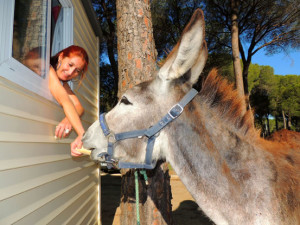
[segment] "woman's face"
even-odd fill
[[[60,55],[58,60],[58,64],[56,72],[59,79],[63,81],[68,81],[82,74],[84,67],[85,63],[83,59],[80,57],[75,55],[68,57],[63,57],[63,55]]]

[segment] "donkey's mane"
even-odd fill
[[[298,150],[300,146],[295,143],[278,142],[268,141],[262,138],[259,138],[259,131],[255,129],[253,121],[253,113],[249,110],[243,110],[245,98],[239,97],[238,93],[228,81],[222,78],[217,74],[217,70],[213,69],[209,74],[205,81],[199,94],[203,102],[224,121],[228,128],[233,130],[243,139],[256,145],[261,150],[272,154],[266,157],[266,161],[272,164],[276,175],[277,188],[274,192],[278,193],[280,201],[289,201],[289,208],[298,207],[300,194],[300,182],[299,175],[300,155]],[[295,193],[292,197],[280,195],[280,193]]]
[[[229,84],[227,80],[219,76],[216,69],[213,69],[209,74],[205,81],[199,94],[201,98],[202,102],[206,103],[210,108],[213,111],[228,125],[230,129],[234,130],[240,137],[258,145],[263,149],[267,151],[280,158],[285,157],[289,158],[287,149],[299,149],[299,142],[290,139],[285,142],[279,141],[277,140],[273,141],[269,141],[259,137],[259,131],[254,126],[254,121],[253,114],[251,110],[243,110],[245,98],[239,97],[236,89],[234,89],[232,84]],[[299,164],[300,164],[300,154],[294,156],[293,160]]]
[[[253,137],[257,137],[258,131],[254,128],[253,121],[253,115],[251,110],[244,110],[245,105],[243,101],[245,101],[245,97],[239,97],[237,90],[234,89],[232,84],[231,84],[225,79],[218,75],[217,69],[212,69],[204,82],[201,90],[199,94],[203,102],[207,103],[210,108],[217,113],[220,118],[230,124],[233,129],[238,133],[243,136],[250,135]]]

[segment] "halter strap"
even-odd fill
[[[161,130],[171,122],[180,116],[183,111],[185,106],[198,94],[198,91],[192,88],[182,99],[179,103],[175,104],[163,118],[154,125],[147,129],[124,132],[116,134],[110,131],[105,119],[105,113],[101,114],[99,118],[100,125],[104,134],[108,140],[108,145],[107,154],[105,154],[106,161],[111,164],[113,159],[112,159],[114,148],[114,144],[119,141],[126,139],[133,138],[139,138],[145,136],[149,139],[148,140],[146,150],[145,163],[139,164],[141,163],[135,163],[125,162],[119,161],[119,168],[131,168],[152,169],[156,166],[156,162],[152,161],[152,157],[153,149],[155,142],[156,138]],[[101,153],[97,156],[103,156],[103,153]]]

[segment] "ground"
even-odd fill
[[[183,225],[187,224],[196,225],[213,225],[213,223],[209,221],[209,219],[204,216],[201,210],[199,210],[198,206],[178,177],[178,176],[170,171],[171,175],[171,186],[173,199],[172,200],[173,215],[174,225]],[[102,215],[102,225],[120,225],[120,214],[121,212],[119,207],[120,201],[120,191],[121,177],[119,173],[111,174],[113,173],[103,173],[101,177],[101,183],[102,181],[101,189],[102,195],[101,193]]]
[[[293,131],[285,129],[280,129],[282,130],[277,131],[271,135],[271,136],[267,138],[272,141],[282,142],[286,142],[288,144],[293,147],[299,147],[300,145],[300,133],[298,132]]]

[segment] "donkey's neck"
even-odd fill
[[[240,141],[235,134],[231,132],[225,127],[218,123],[218,121],[214,119],[214,115],[210,115],[210,120],[204,117],[205,113],[196,112],[195,116],[199,118],[189,118],[188,115],[184,115],[170,126],[169,133],[170,152],[169,159],[172,164],[174,164],[174,168],[178,174],[189,174],[194,177],[199,176],[211,177],[210,179],[215,178],[222,170],[222,164],[225,159],[224,158],[229,149],[232,151],[238,151]]]
[[[206,183],[212,186],[220,186],[220,182],[228,183],[232,178],[227,168],[232,162],[237,163],[243,159],[242,155],[247,153],[254,148],[250,143],[244,140],[235,132],[231,130],[224,124],[220,121],[212,114],[205,116],[203,116],[198,113],[198,117],[202,118],[195,120],[186,117],[182,120],[175,121],[170,127],[169,141],[171,153],[168,157],[178,175],[182,174],[184,179],[188,173],[197,183],[197,177],[201,178],[205,178],[201,183],[202,185]],[[213,180],[218,180],[218,182],[214,184]]]
[[[243,204],[243,200],[239,199],[245,190],[240,190],[245,186],[252,185],[250,179],[261,179],[256,176],[261,168],[257,167],[256,171],[249,172],[249,159],[252,163],[257,160],[263,161],[264,157],[263,152],[258,150],[227,124],[223,122],[209,109],[205,110],[205,104],[201,104],[201,112],[196,109],[187,112],[181,116],[183,117],[173,122],[168,129],[169,150],[166,157],[175,171],[199,205],[209,217],[221,224],[227,224],[228,222],[223,214],[227,213],[230,218],[237,221],[242,221],[247,213],[237,213],[243,208],[238,204]],[[229,201],[235,211],[230,212],[222,209],[228,208]],[[249,195],[256,195],[257,190],[253,190]],[[250,210],[257,210],[257,213],[261,213],[261,208]],[[252,218],[247,218],[249,223]],[[263,166],[263,162],[257,164]],[[269,201],[265,199],[262,201]],[[249,184],[244,183],[249,182]]]

